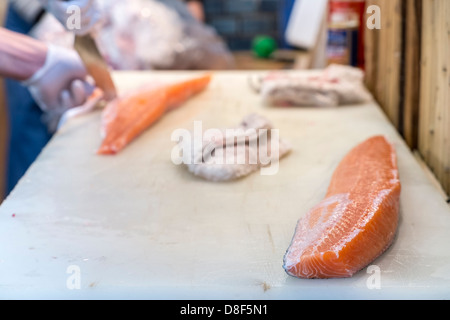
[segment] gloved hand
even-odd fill
[[[68,1],[60,0],[39,0],[46,10],[50,13],[68,30],[73,32],[77,35],[83,35],[89,33],[100,20],[101,18],[101,14],[96,0],[72,0]],[[77,6],[80,10],[80,24],[78,27],[74,22],[74,16],[75,12],[68,10],[72,6]]]
[[[65,111],[69,109],[83,104],[91,94],[95,88],[93,84],[89,81],[87,72],[78,54],[73,50],[53,45],[49,45],[45,63],[35,74],[21,84],[27,86],[31,94],[41,109],[47,113],[56,113],[61,115]]]

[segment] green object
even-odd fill
[[[252,47],[254,54],[258,57],[264,58],[268,58],[277,48],[277,44],[275,40],[272,37],[268,36],[258,36],[253,39]]]

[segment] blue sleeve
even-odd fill
[[[7,79],[5,82],[6,100],[9,124],[9,139],[7,159],[7,174],[6,189],[8,194],[13,188],[39,154],[51,137],[46,126],[42,121],[42,112],[34,101],[27,89],[18,82],[13,80]],[[13,8],[9,8],[6,21],[6,28],[19,33],[27,34],[33,26],[25,22],[17,13]]]

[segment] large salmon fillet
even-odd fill
[[[133,140],[160,118],[168,111],[180,105],[194,95],[200,92],[207,87],[211,79],[211,75],[206,75],[173,84],[165,85],[143,90],[124,97],[115,99],[106,106],[102,114],[102,134],[104,137],[101,145],[97,152],[99,154],[114,154],[120,151]]]
[[[333,174],[325,198],[298,221],[292,241],[284,256],[284,268],[289,275],[302,278],[326,278],[349,277],[369,264],[387,249],[392,242],[397,230],[399,210],[399,199],[401,188],[397,164],[395,149],[383,136],[375,136],[354,147],[342,160]]]

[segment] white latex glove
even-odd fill
[[[53,45],[49,45],[45,63],[34,75],[22,83],[28,88],[35,101],[44,112],[61,114],[65,111],[69,109],[83,104],[94,90],[94,85],[88,81],[87,72],[78,54],[73,50]]]
[[[100,20],[101,16],[98,4],[96,0],[72,0],[68,1],[58,0],[39,0],[46,10],[50,13],[68,30],[75,33],[77,35],[83,35],[89,33]],[[80,15],[79,17],[76,16],[77,12],[70,9],[78,7]],[[77,24],[75,19],[79,19],[79,26]]]

